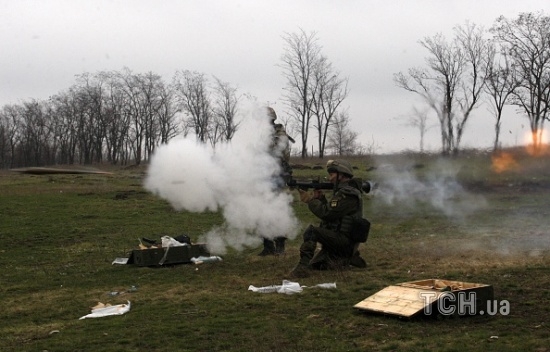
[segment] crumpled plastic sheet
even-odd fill
[[[130,301],[127,301],[127,304],[122,304],[110,306],[99,308],[92,309],[91,313],[81,317],[78,319],[80,320],[88,318],[96,318],[114,315],[121,315],[127,313],[130,309],[131,305]]]
[[[251,284],[247,290],[260,293],[272,293],[277,292],[275,293],[293,294],[302,292],[303,288],[307,288],[309,286],[301,286],[299,283],[286,280],[282,280],[282,285],[273,285],[261,287],[256,287]],[[336,288],[336,283],[325,283],[321,284],[318,284],[309,288],[316,287],[323,288],[327,289]]]
[[[185,243],[182,243],[169,236],[163,236],[161,237],[162,247],[164,248],[168,247],[172,247],[185,246],[189,244]]]
[[[196,264],[200,264],[204,263],[213,262],[222,261],[222,258],[218,256],[201,256],[197,257],[193,257],[189,260],[192,260],[190,261]]]

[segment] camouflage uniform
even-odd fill
[[[366,263],[360,255],[358,248],[359,244],[350,239],[350,235],[355,219],[361,218],[363,213],[361,190],[361,180],[356,178],[336,183],[330,201],[323,194],[320,198],[308,200],[307,205],[311,212],[322,221],[319,226],[308,226],[303,235],[303,242],[300,248],[300,261],[296,268],[291,272],[291,276],[298,277],[308,276],[308,269],[323,270],[338,268],[350,265],[366,268]],[[317,243],[321,244],[321,250],[316,254]]]
[[[274,130],[272,142],[270,146],[271,153],[278,159],[280,167],[280,173],[277,177],[276,184],[282,189],[292,174],[292,169],[290,165],[290,148],[289,148],[291,140],[282,124],[277,124],[273,123]]]
[[[292,169],[289,162],[290,160],[290,142],[293,141],[291,137],[289,137],[283,125],[274,123],[277,117],[275,111],[270,107],[267,108],[267,113],[271,120],[274,129],[270,149],[272,155],[279,160],[280,173],[274,176],[273,182],[278,190],[282,190],[285,186],[292,173]],[[258,254],[261,256],[279,254],[285,253],[285,242],[287,238],[284,236],[279,236],[272,240],[268,238],[263,238],[263,250]]]

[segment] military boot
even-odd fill
[[[275,246],[273,240],[268,239],[264,238],[263,243],[263,250],[257,255],[261,256],[274,255],[275,253]]]
[[[366,262],[361,256],[358,250],[353,255],[350,260],[350,265],[359,268],[365,268],[367,267],[367,263]]]
[[[310,276],[310,270],[308,266],[304,264],[300,263],[299,264],[295,266],[293,270],[288,275],[292,278],[305,278]]]
[[[275,245],[275,254],[277,255],[284,254],[285,252],[285,244],[286,238],[284,237],[278,237],[274,239]]]

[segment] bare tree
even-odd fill
[[[21,146],[23,159],[25,165],[31,165],[40,166],[46,164],[47,156],[47,146],[51,136],[49,116],[46,111],[44,102],[35,99],[25,102],[20,107],[22,142]]]
[[[133,73],[130,69],[125,68],[122,73],[118,73],[116,77],[119,82],[119,88],[124,95],[125,102],[124,107],[124,112],[128,117],[130,121],[130,128],[128,132],[127,147],[131,149],[133,154],[135,163],[139,165],[143,159],[145,138],[146,138],[147,120],[147,115],[146,106],[144,106],[144,101],[138,76]]]
[[[236,121],[236,117],[238,109],[239,98],[236,93],[238,88],[233,87],[228,83],[222,81],[216,77],[214,77],[215,82],[214,89],[214,105],[213,110],[214,124],[217,132],[212,137],[214,143],[219,140],[230,141],[233,137],[238,128],[240,122]]]
[[[162,84],[158,86],[158,92],[159,104],[157,114],[158,118],[160,143],[163,144],[167,143],[170,139],[177,135],[180,131],[177,119],[176,118],[178,111],[177,105],[175,102],[175,93],[171,85]]]
[[[77,76],[77,81],[78,97],[80,104],[81,113],[79,142],[81,143],[81,150],[84,151],[84,163],[99,162],[102,160],[105,135],[104,110],[103,106],[105,77],[102,75],[93,75],[85,73]]]
[[[321,57],[318,64],[315,66],[314,75],[314,82],[313,86],[315,90],[312,95],[312,112],[316,119],[316,125],[314,126],[317,131],[318,137],[318,141],[319,157],[323,159],[328,132],[334,121],[335,116],[339,107],[348,94],[347,85],[348,80],[339,77],[339,73],[334,71],[331,64],[325,57]]]
[[[493,151],[497,151],[499,147],[499,139],[500,135],[502,114],[504,108],[508,103],[512,94],[517,87],[519,82],[516,77],[514,68],[512,69],[510,61],[506,52],[498,53],[494,42],[490,47],[488,58],[489,71],[486,80],[486,84],[484,89],[488,96],[490,101],[490,108],[495,119],[495,137],[493,145]]]
[[[457,116],[456,123],[456,136],[454,154],[458,152],[460,144],[466,124],[470,117],[473,110],[479,105],[490,67],[487,58],[489,54],[489,41],[483,37],[485,32],[483,28],[467,22],[464,26],[455,26],[456,38],[460,50],[464,53],[465,59],[465,66],[460,84],[461,94],[457,94],[457,101],[460,111],[460,116]]]
[[[358,134],[349,128],[349,116],[346,111],[336,114],[331,125],[330,132],[328,135],[328,140],[327,147],[333,150],[336,155],[351,155],[355,154],[357,147],[357,138]]]
[[[320,52],[321,48],[317,42],[316,33],[307,34],[303,29],[298,33],[287,33],[283,38],[286,44],[285,50],[282,59],[282,63],[283,73],[287,80],[286,87],[286,94],[285,99],[290,109],[290,114],[293,118],[298,126],[301,134],[301,155],[303,158],[307,157],[308,150],[307,145],[311,118],[312,116],[312,94],[316,90],[314,86],[315,82],[313,76],[320,59]]]
[[[188,117],[187,123],[194,131],[197,139],[203,143],[207,143],[212,112],[211,107],[210,96],[207,85],[207,80],[202,73],[186,71],[177,71],[174,77],[174,85],[176,89],[176,97],[182,110]]]
[[[519,80],[518,86],[514,89],[511,99],[512,104],[518,106],[527,116],[529,120],[533,143],[536,150],[541,146],[544,123],[550,116],[550,16],[545,16],[541,13],[521,13],[516,19],[511,20],[501,16],[497,19],[495,24],[491,29],[507,56],[511,61],[510,67],[514,72],[515,77]]]
[[[420,109],[413,105],[412,113],[407,118],[405,125],[412,127],[417,128],[420,134],[419,147],[420,153],[424,153],[424,142],[425,136],[429,128],[428,123],[428,113],[429,107],[423,108],[425,109]]]
[[[160,122],[171,124],[166,119],[173,118],[174,113],[171,108],[171,105],[166,105],[166,89],[164,83],[159,75],[148,72],[149,73],[135,75],[134,80],[138,87],[144,130],[144,159],[148,160],[161,138],[161,129]],[[168,114],[165,113],[168,106]]]
[[[0,111],[0,132],[1,134],[0,167],[14,167],[16,154],[15,156],[16,147],[19,142],[19,138],[20,120],[17,105],[5,105]]]
[[[440,124],[443,154],[458,153],[460,143],[464,129],[473,109],[478,106],[484,82],[486,68],[486,57],[487,43],[482,39],[483,31],[474,25],[466,24],[466,27],[455,27],[456,36],[452,42],[448,42],[440,33],[431,38],[427,37],[419,43],[431,54],[426,60],[427,68],[415,68],[409,69],[408,74],[398,73],[394,75],[394,80],[398,86],[421,96],[436,113]]]
[[[407,75],[400,72],[394,75],[394,80],[398,86],[408,91],[413,92],[421,96],[432,109],[436,112],[440,125],[443,155],[451,152],[454,132],[453,117],[454,97],[464,65],[464,58],[463,53],[454,46],[448,44],[445,39],[440,33],[431,38],[426,38],[419,43],[430,52],[431,56],[426,59],[428,68],[410,68]]]
[[[53,128],[55,137],[59,143],[58,162],[64,164],[71,164],[75,163],[77,157],[76,155],[79,142],[77,119],[80,113],[79,101],[77,96],[78,92],[75,85],[66,91],[53,96],[51,100],[53,106],[55,119]]]
[[[115,165],[119,163],[126,164],[129,160],[129,154],[124,145],[128,142],[131,117],[128,110],[125,108],[126,104],[126,95],[123,87],[123,83],[117,79],[118,75],[115,73],[103,73],[108,76],[106,91],[107,89],[107,93],[105,99],[105,116],[104,120],[106,125],[105,127],[106,133],[105,141],[106,145],[107,160]]]

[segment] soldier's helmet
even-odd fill
[[[343,174],[344,174],[351,178],[353,177],[353,169],[351,165],[348,161],[344,160],[329,160],[326,165],[327,171],[328,173],[335,172]]]
[[[276,113],[274,109],[270,107],[265,108],[267,109],[267,114],[269,118],[273,121],[274,121],[278,118],[277,117]]]

